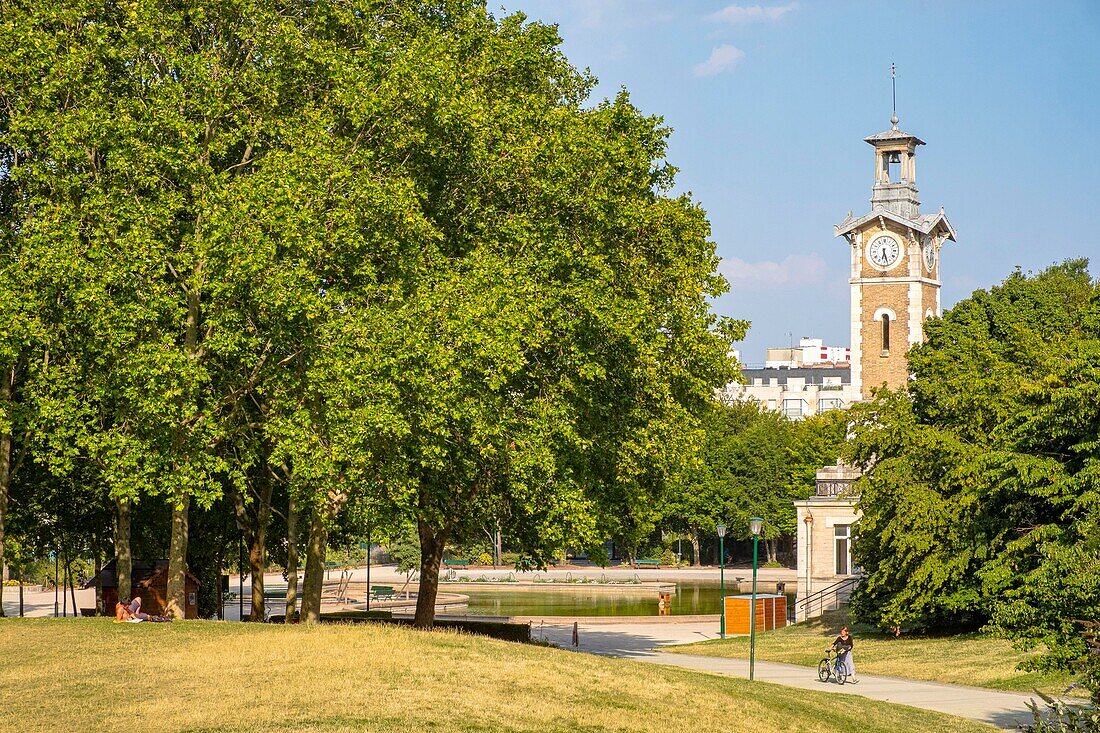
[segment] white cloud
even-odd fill
[[[694,75],[701,77],[708,77],[733,69],[740,60],[745,56],[744,52],[732,45],[726,44],[714,48],[709,58],[704,62],[694,66]]]
[[[759,5],[749,6],[731,5],[707,16],[706,20],[732,25],[740,25],[758,22],[775,22],[779,20],[785,15],[797,9],[798,3],[792,2],[781,6],[763,7]]]
[[[674,17],[661,2],[649,0],[573,0],[570,4],[578,18],[581,27],[591,30],[605,30],[626,27],[646,26],[669,21]]]
[[[797,286],[823,282],[827,273],[827,265],[824,259],[815,252],[808,255],[789,255],[780,262],[769,261],[747,262],[738,258],[723,259],[719,269],[731,282],[734,287],[739,286],[746,288],[767,288],[779,286]]]

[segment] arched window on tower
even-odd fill
[[[881,318],[882,324],[882,354],[886,356],[889,352],[890,346],[890,315],[884,313]]]

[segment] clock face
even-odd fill
[[[933,270],[936,263],[936,253],[933,245],[930,240],[926,240],[923,245],[922,253],[926,269],[930,272]]]
[[[867,249],[867,256],[871,264],[881,269],[889,269],[897,263],[901,254],[901,246],[896,239],[888,235],[880,235],[871,241]]]

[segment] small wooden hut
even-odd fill
[[[756,632],[762,632],[787,626],[787,617],[786,596],[782,594],[758,594],[756,596]],[[751,629],[750,609],[753,601],[750,594],[725,596],[726,618],[726,633],[731,634],[749,634]]]
[[[131,583],[132,596],[139,596],[142,600],[142,611],[151,615],[164,615],[167,602],[168,559],[158,559],[156,560],[132,560]],[[115,605],[118,601],[118,580],[115,560],[112,560],[85,584],[84,588],[93,588],[100,584],[102,591],[104,615],[114,616]],[[185,591],[185,619],[198,619],[198,596],[199,580],[189,572],[186,574]]]

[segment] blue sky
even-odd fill
[[[708,213],[731,291],[714,303],[716,311],[754,322],[741,356],[746,363],[763,362],[765,347],[819,335],[830,345],[849,345],[848,253],[842,239],[833,239],[833,227],[852,209],[857,215],[869,209],[874,154],[862,138],[888,128],[891,111],[889,66],[896,62],[899,126],[929,143],[918,150],[917,177],[924,212],[944,209],[958,233],[958,243],[947,243],[941,258],[944,307],[1003,280],[1016,266],[1032,271],[1071,257],[1089,256],[1094,277],[1100,270],[1100,2],[926,1],[854,2],[815,0],[734,3],[708,0],[504,0],[489,7],[523,11],[532,19],[559,24],[569,60],[598,77],[597,99],[613,95],[624,85],[642,111],[663,116],[674,130],[667,159],[679,168],[678,189],[692,192]]]

